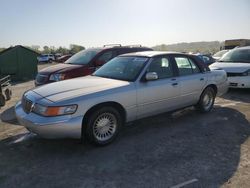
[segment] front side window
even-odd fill
[[[157,58],[152,61],[148,68],[147,72],[156,72],[158,76],[159,79],[161,79],[173,77],[173,72],[171,64],[168,58],[164,57],[160,57],[162,58]]]
[[[175,57],[175,60],[179,71],[179,75],[181,76],[190,75],[195,73],[199,73],[200,71],[196,64],[190,59],[186,57]]]
[[[115,58],[114,58],[107,63],[105,64],[95,72],[94,71],[93,76],[96,76],[101,77],[114,79],[121,80],[129,81],[133,81],[137,78],[148,59],[149,58],[141,57],[117,57]]]

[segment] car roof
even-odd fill
[[[140,46],[107,46],[105,47],[97,47],[85,49],[86,50],[97,50],[104,51],[112,49],[141,49],[150,50],[154,50],[148,47]]]
[[[184,55],[189,55],[187,54],[178,52],[164,51],[143,51],[139,52],[136,52],[119,55],[122,56],[136,56],[151,57],[163,55],[173,54]]]
[[[250,46],[246,46],[242,47],[238,47],[233,49],[240,49],[238,50],[243,49],[250,49]]]

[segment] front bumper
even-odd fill
[[[229,85],[230,88],[250,88],[250,76],[236,76],[232,77],[228,77]]]
[[[229,86],[229,85],[228,81],[225,82],[217,85],[218,92],[217,90],[217,96],[221,96],[225,94],[226,93],[227,93]]]
[[[35,133],[44,138],[48,138],[52,139],[59,138],[81,138],[82,121],[83,117],[79,116],[77,117],[73,117],[70,115],[51,117],[45,117],[32,113],[26,114],[28,113],[24,112],[20,101],[16,106],[15,109],[16,116],[20,124],[24,126],[30,131]]]

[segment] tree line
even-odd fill
[[[47,45],[42,47],[42,51],[41,48],[39,45],[26,46],[26,47],[31,49],[39,53],[44,54],[58,54],[56,53],[65,54],[74,54],[80,51],[85,49],[85,47],[80,45],[72,44],[70,44],[69,48],[64,47],[60,46],[57,48],[54,46],[47,46]]]
[[[224,44],[223,42],[215,41],[211,41],[209,42],[194,42],[186,43],[168,44],[170,45],[163,44],[152,47],[154,50],[161,51],[172,51],[189,53],[190,52],[194,53],[213,54],[219,51],[220,49]]]
[[[186,43],[168,44],[170,45],[165,44],[157,45],[151,48],[155,49],[153,50],[164,51],[168,51],[187,52],[200,53],[209,54],[213,54],[219,51],[220,49],[224,44],[223,42],[215,41],[211,41],[209,42],[194,42]],[[25,46],[41,54],[46,54],[50,53],[54,54],[58,53],[65,54],[74,54],[80,51],[85,49],[85,47],[80,45],[72,44],[68,47],[70,48],[63,47],[61,46],[57,48],[53,46],[43,46],[42,49],[40,45]],[[4,48],[0,48],[0,52],[5,49]]]
[[[64,47],[60,46],[57,48],[54,46],[47,46],[47,45],[42,47],[38,45],[26,46],[25,47],[37,52],[37,53],[44,54],[58,54],[56,53],[65,54],[74,54],[80,51],[85,49],[85,47],[80,45],[74,44],[70,44],[69,48]],[[6,49],[7,48],[0,48],[0,52]]]

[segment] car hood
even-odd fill
[[[55,66],[50,66],[41,70],[41,71],[38,72],[41,74],[49,74],[57,72],[57,73],[61,73],[76,69],[77,69],[84,66],[85,65],[79,65],[71,64],[61,63],[63,64],[53,65]]]
[[[237,63],[238,62],[230,63],[217,62],[209,66],[210,69],[222,69],[226,71],[226,72],[235,73],[242,73],[250,69],[250,63],[239,63],[241,62]]]
[[[71,99],[75,97],[91,94],[102,91],[116,88],[129,85],[129,83],[130,82],[111,79],[92,76],[85,76],[87,77],[83,77],[62,81],[53,83],[38,87],[32,90],[32,91],[49,100],[53,102],[58,102],[64,100]]]

